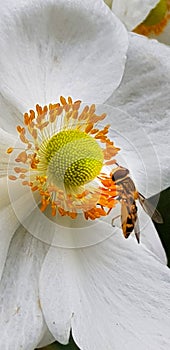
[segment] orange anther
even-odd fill
[[[36,107],[37,114],[40,115],[42,114],[42,107],[37,104]]]
[[[35,117],[35,112],[32,110],[30,110],[30,121],[32,121]]]
[[[23,132],[24,128],[19,125],[16,127],[16,128],[19,133]]]
[[[75,212],[69,212],[69,216],[73,219],[75,219],[77,217],[77,213]]]
[[[92,134],[96,134],[99,130],[100,129],[92,129],[90,133]]]
[[[8,148],[6,152],[8,153],[6,154],[9,154],[13,152],[14,148],[13,147],[9,147],[11,148]]]
[[[23,179],[27,176],[25,174],[21,173],[19,177],[19,178]]]
[[[29,143],[29,140],[25,137],[24,132],[21,132],[20,135],[20,140],[24,143]]]
[[[60,101],[63,106],[67,104],[66,99],[62,96],[60,96]]]
[[[116,161],[117,160],[113,159],[104,163],[106,164],[104,165],[112,165],[116,163]]]
[[[93,124],[91,123],[89,124],[88,124],[85,130],[86,133],[88,133],[92,130],[93,126]]]
[[[22,181],[22,185],[26,186],[27,184],[29,187],[29,182],[27,181]]]
[[[16,180],[17,178],[17,177],[13,175],[9,175],[8,178],[11,180]]]
[[[73,110],[79,110],[81,102],[82,101],[78,100],[75,102],[74,103],[72,107]]]
[[[16,173],[20,173],[21,172],[21,168],[19,167],[15,167],[14,170]]]
[[[27,158],[27,154],[26,151],[24,151],[20,153],[15,160],[17,162],[19,162],[26,163],[28,156]]]
[[[73,102],[71,97],[69,95],[68,100],[68,104],[72,104]]]
[[[31,190],[34,192],[38,190],[38,186],[35,186],[31,187]]]
[[[64,209],[60,207],[58,207],[58,211],[61,216],[67,215],[66,214],[66,213]]]
[[[29,124],[29,121],[30,119],[27,112],[26,114],[25,112],[24,117],[24,124],[27,125]]]
[[[95,104],[93,104],[90,106],[89,113],[90,114],[94,114],[94,113],[96,109]]]
[[[43,108],[43,113],[47,113],[48,111],[48,107],[45,105]]]
[[[52,216],[55,216],[56,214],[56,205],[53,201],[51,205],[52,211]]]

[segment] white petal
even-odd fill
[[[63,344],[67,344],[69,340],[71,323],[72,313],[72,303],[70,297],[70,289],[74,289],[74,282],[72,278],[72,258],[70,261],[68,258],[68,254],[70,250],[51,247],[44,262],[40,276],[40,296],[41,304],[43,308],[43,312],[45,319],[50,331],[57,340]],[[75,296],[76,299],[76,293]]]
[[[15,142],[16,137],[13,136],[7,132],[0,128],[0,160],[1,158],[0,167],[0,177],[7,176],[7,171],[8,173],[7,167],[8,169],[9,160],[10,158],[8,153],[7,155],[7,150],[8,148],[13,146]]]
[[[37,347],[37,348],[41,348],[46,346],[56,341],[55,340],[55,339],[48,329],[46,325],[46,328],[42,338],[40,342]]]
[[[170,143],[170,130],[169,126],[170,122],[170,62],[169,58],[170,54],[170,48],[157,42],[135,34],[129,34],[130,44],[125,73],[121,85],[107,102],[110,105],[120,108],[131,115],[129,126],[126,121],[126,136],[130,143],[135,147],[141,148],[141,152],[146,169],[148,180],[148,195],[152,195],[159,192],[170,185],[170,169],[169,165]],[[156,158],[151,156],[154,154],[149,150],[145,139],[150,139],[152,145],[155,152]],[[123,119],[117,120],[118,128],[123,124]],[[142,182],[142,175],[140,180],[140,174],[138,174],[137,184]],[[161,187],[160,184],[160,170],[161,172]],[[144,191],[143,187],[138,190]],[[133,169],[135,177],[135,169]]]
[[[139,217],[140,228],[141,234],[141,243],[143,243],[150,251],[154,253],[157,258],[164,264],[167,265],[167,259],[165,251],[162,245],[161,241],[157,232],[154,226],[154,225],[149,217],[142,208]]]
[[[4,178],[0,178],[0,199],[1,197],[0,206],[0,216],[1,220],[0,225],[0,280],[2,274],[7,255],[10,242],[13,235],[15,231],[19,225],[19,221],[18,221],[10,204],[10,201],[8,193],[7,183],[6,178],[2,177]]]
[[[0,199],[1,197],[0,204],[0,210],[4,209],[6,207],[10,204],[10,199],[8,190],[7,179],[6,177],[2,177],[1,179],[0,177]]]
[[[159,4],[159,0],[127,0],[113,0],[112,6],[112,10],[121,20],[126,26],[128,30],[132,30],[133,29],[145,19],[151,10],[155,7],[158,2]]]
[[[1,223],[0,224],[0,280],[2,274],[6,259],[10,242],[13,235],[15,231],[19,225],[19,222],[16,217],[12,208],[10,204],[7,208],[6,206],[5,208],[0,210]]]
[[[13,104],[13,101],[9,102],[1,93],[0,95],[0,104],[1,108],[0,113],[0,127],[9,132],[15,134],[15,138],[16,136],[16,126],[20,124],[23,119],[23,116],[21,112],[19,111],[18,107],[14,106],[16,103],[16,101],[14,97],[15,102]]]
[[[170,323],[169,310],[169,297],[170,275],[169,269],[158,261],[150,251],[139,245],[131,237],[126,241],[119,232],[114,236],[98,245],[85,249],[69,250],[51,248],[42,267],[40,282],[40,297],[46,320],[51,331],[58,340],[64,343],[68,340],[69,328],[72,328],[73,337],[80,349],[92,350],[103,349],[128,350],[132,349],[147,350],[161,349],[168,350],[170,341],[169,328]]]
[[[82,100],[89,101],[103,102],[119,84],[123,74],[128,43],[127,34],[123,25],[102,1],[96,1],[86,0],[82,2],[78,0],[65,1],[65,0],[34,1],[14,3],[8,0],[6,5],[2,6],[2,23],[0,27],[1,65],[0,75],[1,83],[1,90],[8,100],[21,106],[23,112],[28,108],[33,107],[35,103],[46,103],[57,101],[60,95],[71,95],[74,99],[78,98]]]
[[[25,350],[33,350],[39,342],[43,334],[44,322],[39,300],[38,283],[39,273],[47,248],[42,245],[42,243],[36,240],[30,235],[20,226],[11,243],[8,256],[0,286],[1,302],[0,310],[1,310],[0,318],[1,322],[0,333],[0,348],[7,350],[11,349],[16,350],[22,349]]]
[[[120,109],[109,106],[116,104],[119,100],[113,97],[119,95],[115,93],[108,102],[110,105],[105,104],[101,106],[97,105],[97,113],[102,113],[104,112],[108,115],[103,124],[99,124],[99,128],[102,125],[110,124],[109,135],[110,138],[120,150],[115,158],[118,164],[129,169],[131,178],[132,178],[138,191],[142,193],[146,198],[151,196],[154,193],[160,192],[161,186],[161,171],[158,158],[150,138],[150,136],[142,125],[138,121],[138,117],[134,118],[132,112],[130,115],[124,111],[126,106],[118,106],[122,108]],[[112,170],[113,166],[111,166],[110,171]],[[123,100],[124,104],[127,101]]]

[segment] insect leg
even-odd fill
[[[117,215],[119,216],[114,217],[111,222],[111,224],[114,228],[115,227],[114,222],[115,220],[121,216],[122,215]]]

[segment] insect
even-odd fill
[[[155,222],[160,223],[164,223],[161,215],[152,205],[142,194],[138,192],[133,181],[130,176],[129,170],[125,168],[120,166],[116,163],[118,166],[112,170],[111,175],[112,179],[116,184],[118,188],[118,199],[121,204],[121,225],[123,233],[125,238],[128,238],[130,234],[134,231],[138,243],[140,243],[140,232],[138,218],[136,200],[138,200],[145,211]],[[114,221],[117,217],[112,219],[112,226],[114,226]]]

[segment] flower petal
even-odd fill
[[[55,342],[55,339],[48,329],[46,325],[44,326],[46,327],[42,338],[40,342],[36,348],[41,348],[51,344],[51,343]]]
[[[21,123],[21,122],[23,119],[23,115],[18,108],[14,106],[16,102],[13,101],[9,102],[4,96],[0,94],[0,104],[1,108],[0,115],[0,128],[1,128],[9,132],[9,125],[10,127],[10,133],[11,133],[15,134],[15,138],[16,136],[16,126]]]
[[[0,215],[1,219],[0,230],[0,280],[1,278],[4,267],[9,246],[10,242],[15,231],[19,225],[19,221],[18,221],[10,204],[10,200],[8,194],[8,190],[7,185],[6,178],[2,177],[4,178],[0,178],[0,196],[1,200],[0,205]]]
[[[70,262],[68,258],[68,252],[71,250],[52,247],[46,257],[45,262],[42,267],[40,278],[40,296],[41,304],[43,308],[43,312],[45,319],[50,331],[57,340],[63,344],[67,344],[69,340],[71,323],[72,313],[72,305],[69,294],[69,290],[73,288],[74,290],[74,282],[72,278],[72,256]],[[76,299],[76,293],[75,296]]]
[[[66,96],[71,95],[74,99],[78,98],[82,100],[89,101],[103,102],[119,84],[123,74],[128,43],[127,34],[123,25],[102,1],[96,1],[86,0],[82,2],[78,0],[69,1],[61,0],[55,1],[51,0],[47,1],[34,0],[34,1],[14,3],[8,0],[6,5],[3,6],[1,15],[2,23],[0,28],[1,32],[0,40],[1,52],[1,67],[0,74],[2,94],[10,101],[15,99],[17,107],[19,103],[23,108],[22,112],[38,103],[42,104],[57,101],[60,95]]]
[[[38,281],[40,269],[47,249],[42,243],[36,240],[30,235],[20,226],[11,243],[8,256],[0,286],[1,302],[1,311],[0,318],[1,322],[0,333],[0,348],[5,349],[12,349],[16,350],[20,349],[31,350],[38,344],[43,334],[44,322],[39,300],[38,287]]]
[[[9,154],[7,154],[7,149],[12,146],[13,146],[16,141],[16,137],[13,136],[7,132],[0,128],[0,160],[1,158],[0,167],[0,177],[7,176],[8,167],[9,161]],[[8,124],[9,126],[9,121]]]
[[[154,193],[160,192],[161,186],[161,171],[158,157],[148,134],[136,117],[136,118],[131,114],[125,112],[125,107],[121,105],[121,109],[110,106],[119,102],[118,98],[114,100],[114,94],[108,101],[109,105],[104,104],[101,106],[97,104],[97,113],[101,113],[105,112],[107,116],[104,123],[112,125],[109,131],[109,137],[120,150],[116,156],[116,161],[119,165],[129,169],[131,177],[138,191],[143,194],[146,198],[151,196]],[[110,166],[110,173],[114,166]],[[122,103],[126,103],[125,99]]]
[[[162,245],[161,241],[152,221],[142,208],[139,217],[139,223],[141,235],[141,243],[145,245],[151,252],[155,254],[155,255],[163,264],[167,265],[167,259],[165,251]]]
[[[170,185],[170,169],[169,165],[170,143],[170,130],[169,126],[170,120],[170,62],[169,58],[170,52],[170,48],[157,42],[135,34],[129,34],[130,45],[128,53],[128,58],[125,73],[121,85],[107,102],[108,104],[122,109],[130,115],[129,124],[126,130],[126,135],[129,141],[136,147],[140,147],[147,173],[148,179],[148,195],[152,195],[166,188]],[[152,143],[157,159],[152,157],[153,153],[148,150],[148,145],[145,140],[150,138],[150,146]],[[116,125],[124,130],[123,121],[118,119]],[[160,184],[160,169],[161,171],[161,187]],[[145,133],[146,137],[142,138]],[[139,173],[138,178],[140,183]],[[140,189],[142,193],[143,188]],[[126,126],[128,125],[126,121]]]
[[[45,318],[52,333],[60,342],[64,343],[68,340],[70,327],[72,330],[73,337],[80,349],[92,350],[105,349],[126,350],[138,348],[140,350],[168,349],[170,340],[169,331],[169,297],[170,275],[169,269],[158,261],[143,245],[139,245],[130,237],[127,242],[119,232],[109,239],[95,246],[84,249],[70,250],[51,248],[48,253],[42,268],[40,280],[40,297]]]
[[[126,26],[128,30],[132,30],[133,29],[145,19],[149,13],[156,5],[159,1],[160,0],[142,0],[144,1],[138,0],[132,0],[128,1],[124,0],[113,0],[112,6],[112,10],[121,20]]]
[[[17,219],[11,206],[9,205],[8,207],[4,207],[6,208],[0,210],[1,223],[0,228],[0,280],[2,274],[6,259],[6,258],[8,251],[9,245],[15,231],[19,225],[19,221]]]

